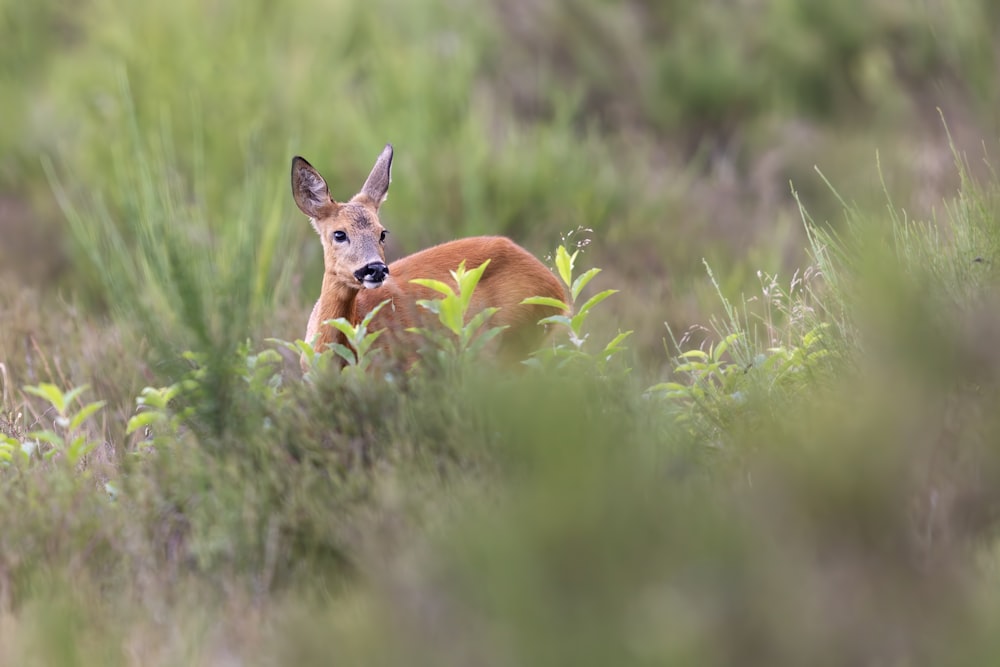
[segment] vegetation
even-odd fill
[[[1000,178],[994,173],[999,13],[991,2],[716,2],[632,0],[365,2],[1,1],[0,96],[5,102],[0,145],[0,665],[392,664],[991,664],[998,653],[1000,488],[999,353]],[[314,355],[300,338],[322,271],[319,245],[288,194],[287,161],[300,152],[322,167],[338,198],[352,195],[385,140],[396,143],[395,182],[382,214],[396,255],[463,234],[506,233],[547,259],[566,286],[573,314],[548,318],[553,338],[518,369],[495,367],[481,352],[494,335],[489,313],[465,317],[480,270],[456,271],[456,285],[428,284],[443,298],[422,303],[442,324],[424,332],[422,361],[407,372],[380,356],[367,322],[334,322],[353,344]]]

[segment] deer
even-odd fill
[[[394,146],[386,144],[359,192],[344,203],[333,200],[325,178],[301,156],[294,156],[291,167],[291,187],[294,200],[320,237],[323,249],[324,271],[320,294],[308,320],[305,339],[319,353],[333,343],[349,344],[344,334],[324,322],[342,317],[354,326],[381,303],[389,302],[374,315],[368,330],[382,330],[375,345],[411,365],[418,357],[420,341],[407,329],[428,324],[428,314],[416,305],[418,300],[441,296],[429,288],[410,282],[414,279],[434,279],[456,286],[452,273],[463,261],[469,271],[489,261],[474,291],[467,318],[489,307],[498,307],[487,326],[505,328],[490,344],[494,356],[503,363],[522,360],[543,343],[548,331],[538,320],[564,312],[552,306],[521,303],[528,297],[544,296],[566,303],[566,292],[562,284],[540,260],[506,236],[477,236],[448,241],[400,258],[387,265],[384,246],[388,230],[380,223],[379,212],[388,195]],[[308,362],[303,355],[302,364],[305,371]]]

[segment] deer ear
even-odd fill
[[[391,179],[391,168],[393,156],[393,146],[387,143],[371,171],[360,193],[371,199],[377,209],[386,199]]]
[[[291,172],[291,186],[294,199],[300,210],[309,217],[314,219],[322,217],[322,209],[333,203],[327,184],[319,172],[302,157],[297,156],[293,158]]]

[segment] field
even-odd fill
[[[1000,177],[993,166],[1000,136],[1000,7],[989,0],[762,1],[684,0],[340,0],[0,1],[0,665],[627,665],[986,665],[1000,656],[1000,350]],[[473,330],[428,336],[422,363],[406,373],[372,350],[341,371],[332,352],[314,357],[304,377],[296,351],[323,275],[320,241],[288,191],[290,158],[302,154],[324,174],[339,199],[356,193],[385,142],[395,145],[392,188],[381,213],[392,258],[462,235],[507,234],[546,262],[573,292],[574,316],[520,369],[505,368],[450,343]]]

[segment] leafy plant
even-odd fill
[[[685,351],[678,355],[678,363],[673,369],[675,373],[687,374],[691,381],[689,385],[675,382],[664,382],[653,386],[648,391],[654,393],[660,393],[668,397],[700,403],[711,397],[727,396],[734,400],[740,400],[736,385],[740,374],[746,370],[731,362],[724,359],[724,355],[733,343],[740,339],[741,333],[732,333],[716,344],[710,345],[708,350],[694,349]]]
[[[127,423],[126,434],[130,435],[142,430],[145,436],[152,436],[154,442],[169,442],[174,438],[185,421],[194,415],[196,409],[190,406],[180,410],[174,410],[170,405],[181,393],[193,391],[197,386],[197,382],[189,378],[163,388],[145,387],[136,399],[137,412]]]
[[[825,340],[825,332],[830,327],[830,323],[821,323],[815,328],[805,333],[797,346],[781,346],[769,348],[766,355],[758,355],[755,367],[770,375],[770,384],[774,386],[787,381],[799,374],[814,368],[824,360],[834,355],[834,351],[829,348]]]
[[[718,434],[726,431],[734,419],[751,411],[746,408],[751,396],[761,396],[760,410],[776,410],[784,397],[794,395],[796,387],[803,388],[818,380],[812,373],[837,356],[833,341],[827,334],[830,324],[819,317],[828,311],[812,282],[825,274],[813,267],[802,272],[796,271],[788,288],[781,287],[776,277],[758,271],[762,292],[760,297],[743,298],[741,303],[735,304],[724,295],[707,261],[704,265],[725,313],[725,319],[712,321],[712,328],[720,340],[705,347],[680,351],[690,336],[690,331],[672,345],[679,351],[672,363],[675,379],[659,383],[647,389],[645,396],[664,398],[678,421],[689,423],[696,431],[700,428],[708,441],[713,442]],[[692,327],[705,331],[705,327]]]
[[[575,305],[584,289],[602,270],[594,267],[574,278],[573,273],[579,249],[570,254],[564,245],[560,245],[556,250],[555,263],[560,278],[569,289],[570,303],[549,297],[536,296],[523,300],[523,304],[549,306],[570,313],[550,316],[541,320],[540,324],[560,326],[566,331],[569,346],[562,344],[540,350],[534,356],[533,363],[553,362],[560,366],[575,361],[596,361],[599,368],[603,371],[611,359],[626,349],[622,344],[633,332],[620,332],[598,352],[592,355],[583,349],[590,334],[584,331],[584,325],[592,309],[618,291],[613,289],[606,289],[590,297],[580,307]]]
[[[345,336],[348,344],[332,343],[330,347],[334,353],[346,361],[347,365],[345,369],[349,368],[362,373],[371,365],[373,356],[371,352],[372,347],[384,330],[369,331],[370,324],[380,310],[388,304],[391,300],[385,300],[372,309],[357,325],[353,325],[345,318],[338,318],[325,321],[325,325],[332,326]]]
[[[308,342],[303,340],[287,341],[275,338],[268,338],[267,342],[278,345],[297,354],[306,361],[307,370],[305,376],[307,380],[311,380],[319,373],[324,373],[329,367],[335,354],[347,363],[342,370],[347,373],[363,375],[370,367],[375,357],[372,347],[384,330],[370,331],[371,322],[380,310],[391,301],[386,300],[374,307],[358,324],[353,325],[344,317],[323,321],[324,325],[333,327],[346,337],[347,344],[333,342],[324,350],[316,351],[313,340]],[[258,354],[257,361],[264,361]]]
[[[136,413],[127,421],[126,436],[141,432],[146,443],[156,445],[173,443],[179,438],[185,425],[195,424],[199,414],[199,407],[210,401],[211,385],[207,383],[211,377],[205,355],[189,351],[181,356],[191,365],[179,381],[163,387],[146,386],[136,400]],[[233,383],[237,391],[256,401],[272,401],[279,395],[282,385],[281,368],[284,360],[276,350],[267,349],[254,353],[248,341],[240,345],[232,360],[216,360],[234,379],[243,381]],[[272,340],[294,350],[299,349],[294,343]]]
[[[304,376],[307,380],[313,378],[318,373],[325,372],[329,367],[334,354],[333,350],[329,348],[318,352],[311,343],[300,339],[293,341],[288,341],[276,338],[267,338],[266,341],[289,350],[305,360],[307,369]]]
[[[20,449],[20,444],[17,440],[6,435],[0,435],[0,465],[7,465],[12,461],[14,453]]]
[[[457,269],[450,272],[456,283],[457,291],[444,282],[432,279],[416,279],[409,281],[443,294],[441,299],[419,299],[416,304],[437,316],[445,331],[421,327],[410,327],[407,331],[419,334],[434,345],[445,358],[455,361],[467,359],[479,352],[506,327],[484,328],[490,318],[499,310],[495,307],[488,307],[466,320],[473,293],[490,261],[486,261],[474,269],[466,270],[464,259]]]
[[[29,455],[36,453],[46,460],[61,454],[70,466],[75,466],[88,454],[96,448],[100,443],[90,439],[83,428],[84,424],[105,405],[105,401],[97,401],[86,404],[74,410],[73,403],[90,387],[86,384],[64,392],[52,383],[42,383],[36,386],[26,386],[23,391],[43,399],[57,412],[51,429],[37,430],[27,433],[25,443],[30,449]]]
[[[7,465],[12,462],[15,453],[20,452],[26,454],[22,444],[24,436],[22,418],[24,413],[4,410],[0,412],[0,465]],[[0,377],[3,377],[4,366],[0,363]]]

